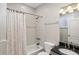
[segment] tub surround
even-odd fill
[[[27,54],[28,55],[35,55],[42,51],[43,51],[43,47],[39,45],[39,49],[36,44],[34,44],[29,46],[28,45]]]
[[[73,50],[72,45],[70,45],[70,48],[68,48],[68,46],[67,47],[65,47],[65,43],[62,43],[61,41],[59,46],[54,47],[53,49],[51,49],[52,54],[51,55],[54,53],[55,55],[67,55],[59,51],[58,49],[60,48],[65,48],[65,49],[68,49],[77,53],[77,54],[79,54],[79,50],[78,49],[79,48],[78,46],[74,46],[74,50]],[[66,45],[67,45],[67,44]]]

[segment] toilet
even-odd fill
[[[37,54],[40,55],[49,55],[51,49],[54,48],[55,44],[48,42],[44,42],[44,47],[45,51],[43,51]]]

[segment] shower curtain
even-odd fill
[[[6,31],[7,45],[7,54],[14,55],[21,55],[26,54],[26,15],[22,13],[17,12],[12,10],[7,10],[7,15],[6,28],[7,30]]]

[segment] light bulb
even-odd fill
[[[62,14],[66,14],[65,10],[64,12],[63,10]]]
[[[69,10],[73,7],[69,6],[68,5],[67,10]]]
[[[79,3],[78,2],[77,7],[79,7]]]
[[[61,13],[65,10],[62,9],[58,12]]]
[[[73,8],[70,6],[67,7],[67,12],[71,13],[72,11],[73,13]]]
[[[76,9],[77,8],[78,11],[79,9],[79,4],[78,2]]]
[[[74,10],[70,10],[69,13],[72,13],[73,11]]]

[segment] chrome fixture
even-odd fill
[[[68,41],[68,48],[70,48],[70,43]]]
[[[12,9],[8,8],[6,9],[9,10],[14,11],[20,13],[27,14],[40,17],[44,17],[42,16],[41,16],[34,14],[29,13],[25,12]]]

